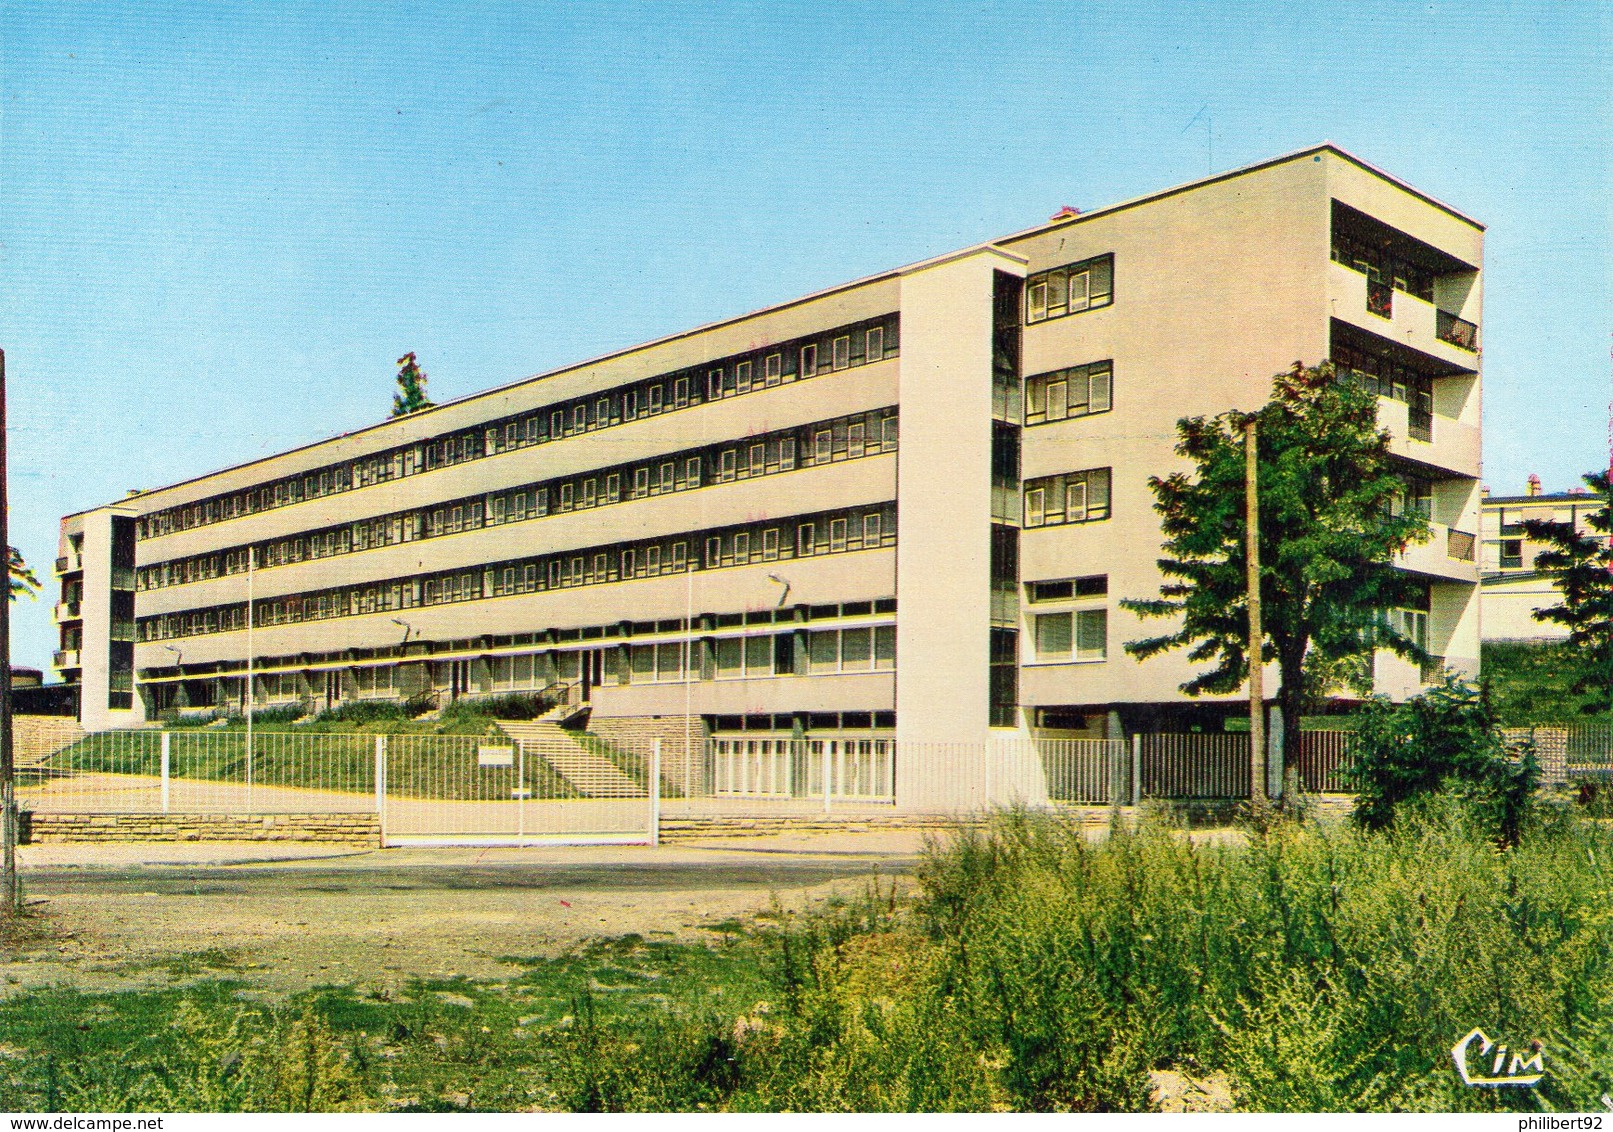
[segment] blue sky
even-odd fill
[[[5,3],[0,8],[0,340],[10,363],[12,541],[48,573],[60,514],[378,420],[388,412],[396,357],[416,350],[440,400],[1018,229],[1068,204],[1090,208],[1329,139],[1487,223],[1486,480],[1513,491],[1532,470],[1557,489],[1606,461],[1613,195],[1613,6],[1588,2],[1193,4],[701,4]],[[47,596],[16,606],[16,662],[43,666],[54,643]]]

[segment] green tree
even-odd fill
[[[1528,538],[1551,547],[1535,557],[1535,568],[1552,577],[1563,598],[1559,604],[1535,611],[1535,619],[1563,625],[1569,632],[1568,643],[1573,662],[1571,691],[1584,698],[1580,708],[1585,714],[1613,711],[1613,538],[1613,500],[1607,471],[1584,475],[1593,499],[1600,500],[1602,506],[1584,517],[1591,533],[1578,532],[1573,524],[1554,520],[1526,520],[1523,526]]]
[[[9,580],[11,601],[24,594],[33,600],[42,587],[33,570],[26,563],[17,548],[9,547]]]
[[[1398,705],[1376,695],[1364,705],[1355,734],[1354,757],[1347,773],[1357,793],[1353,817],[1366,828],[1381,829],[1393,823],[1399,806],[1434,793],[1454,793],[1470,799],[1485,822],[1489,832],[1504,844],[1515,845],[1519,840],[1539,778],[1539,767],[1530,745],[1514,751],[1503,738],[1488,703],[1477,687],[1450,676],[1442,683]]]
[[[1296,362],[1290,371],[1275,376],[1271,400],[1258,411],[1259,542],[1264,662],[1276,661],[1282,678],[1277,700],[1287,735],[1295,734],[1307,699],[1344,683],[1358,688],[1369,682],[1371,651],[1380,646],[1417,661],[1426,658],[1422,649],[1392,625],[1383,611],[1415,604],[1421,586],[1391,562],[1396,554],[1430,537],[1427,519],[1402,505],[1406,487],[1389,454],[1389,436],[1377,423],[1376,397],[1354,384],[1339,381],[1330,363],[1309,369]],[[1190,661],[1214,663],[1180,687],[1188,695],[1235,692],[1247,679],[1249,650],[1246,588],[1245,413],[1227,412],[1213,418],[1180,419],[1176,450],[1194,469],[1149,479],[1165,540],[1159,565],[1167,580],[1156,599],[1123,599],[1121,605],[1147,618],[1180,618],[1173,632],[1126,643],[1126,650],[1140,659],[1186,647]]]
[[[399,370],[396,380],[401,392],[394,394],[392,416],[399,417],[435,406],[426,394],[427,376],[418,364],[414,352],[409,352],[398,360]]]

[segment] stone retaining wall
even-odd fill
[[[292,841],[380,847],[381,841],[380,821],[376,814],[287,814],[257,815],[203,814],[70,814],[33,812],[24,815],[23,843],[100,842],[180,842],[184,841],[235,842]]]

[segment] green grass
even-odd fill
[[[389,739],[387,770],[388,796],[457,800],[508,799],[515,788],[524,787],[535,798],[576,798],[579,793],[541,758],[528,757],[519,768],[484,768],[478,765],[477,744],[469,735],[434,743],[433,737],[405,731]],[[326,734],[303,744],[285,733],[270,730],[253,735],[252,779],[255,785],[363,794],[374,793],[375,741],[372,734]],[[154,731],[91,734],[51,757],[48,773],[107,773],[158,776],[161,770],[161,735]],[[220,730],[210,732],[176,731],[170,735],[170,777],[176,782],[245,783],[247,766],[247,745],[244,730]]]
[[[399,994],[348,987],[319,989],[274,1006],[247,1000],[233,983],[211,979],[173,990],[96,995],[51,989],[0,1002],[0,1105],[15,1109],[265,1108],[679,1110],[1131,1110],[1149,1107],[1151,1069],[1222,1079],[1241,1109],[1295,1111],[1596,1110],[1613,1081],[1613,830],[1606,822],[1546,811],[1515,849],[1497,849],[1462,805],[1438,797],[1385,832],[1281,821],[1242,842],[1196,843],[1163,819],[1091,844],[1077,826],[1049,817],[1005,814],[985,830],[959,833],[927,854],[910,899],[880,887],[771,927],[723,922],[708,946],[622,937],[557,957],[516,960],[522,973],[504,981],[416,981]],[[1451,1067],[1449,1047],[1474,1026],[1520,1050],[1542,1041],[1549,1076],[1538,1090],[1464,1089]],[[186,970],[230,958],[204,955]]]
[[[255,1001],[235,981],[212,978],[162,990],[96,994],[53,988],[0,1001],[0,1107],[9,1111],[480,1110],[575,1107],[577,1066],[573,1037],[581,1026],[652,1030],[677,1016],[731,1017],[749,1012],[768,994],[765,947],[747,936],[727,937],[707,945],[651,941],[629,936],[593,944],[557,958],[508,957],[522,972],[506,981],[418,980],[396,993],[361,987],[325,987],[282,1003]],[[192,974],[226,965],[230,956],[201,953],[176,958],[174,974]]]
[[[1581,698],[1568,690],[1578,665],[1570,647],[1565,644],[1486,643],[1482,646],[1481,669],[1491,704],[1502,726],[1525,726],[1559,724],[1613,724],[1613,715],[1580,713]]]

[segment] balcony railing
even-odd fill
[[[74,620],[80,618],[80,601],[65,601],[58,603],[54,608],[56,621]]]
[[[125,620],[119,619],[112,621],[109,637],[110,640],[122,642],[134,642],[136,638],[136,624],[131,620]]]
[[[108,691],[112,693],[132,693],[134,689],[134,677],[132,672],[111,672],[108,677]]]
[[[1477,352],[1477,344],[1478,328],[1475,324],[1443,310],[1436,310],[1436,336],[1441,340],[1464,350]]]
[[[1447,529],[1447,553],[1450,558],[1461,561],[1471,562],[1475,560],[1476,539],[1474,534],[1454,529]]]
[[[117,590],[131,591],[135,589],[135,569],[128,567],[118,567],[114,566],[111,570],[111,588]]]
[[[1391,284],[1376,281],[1369,279],[1367,283],[1367,296],[1366,305],[1369,313],[1386,319],[1393,317],[1393,298],[1394,290]]]
[[[1413,439],[1425,442],[1431,443],[1433,439],[1433,415],[1430,411],[1408,406],[1408,435]]]
[[[82,570],[82,560],[77,556],[63,556],[55,559],[55,572],[58,576]]]

